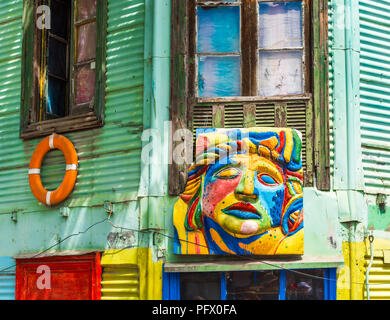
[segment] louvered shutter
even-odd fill
[[[275,110],[274,104],[261,104],[256,106],[256,126],[261,127],[273,127],[275,124]]]
[[[296,102],[286,103],[287,115],[287,127],[296,129],[302,133],[302,160],[304,171],[307,167],[307,138],[306,129],[307,125],[306,116],[306,103],[301,101],[302,102]]]
[[[244,127],[244,110],[243,105],[226,105],[223,110],[224,110],[224,127],[227,128],[239,128]]]
[[[311,101],[308,97],[303,99],[278,101],[230,103],[226,101],[207,105],[196,105],[193,109],[192,119],[194,139],[195,144],[196,129],[201,128],[214,128],[223,127],[227,128],[258,127],[289,127],[299,130],[302,134],[302,159],[305,175],[305,186],[312,186],[312,150],[311,146],[312,136],[312,118]],[[216,110],[220,110],[222,115],[222,121],[215,119],[221,117]]]

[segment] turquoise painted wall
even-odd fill
[[[115,202],[113,220],[115,224],[123,225],[138,230],[147,209],[139,195],[141,176],[141,136],[144,126],[144,101],[151,97],[144,98],[151,91],[144,86],[146,58],[145,53],[151,45],[151,34],[144,25],[151,22],[149,17],[151,8],[150,1],[138,0],[108,0],[107,38],[106,55],[105,124],[102,128],[65,134],[74,144],[79,157],[79,173],[73,193],[62,203],[56,206],[48,207],[38,202],[31,193],[28,182],[28,166],[32,152],[41,139],[23,141],[19,137],[22,45],[23,0],[13,0],[0,3],[0,178],[0,256],[11,256],[23,252],[33,252],[45,249],[71,234],[81,232],[108,216],[103,208],[104,201]],[[141,240],[137,233],[132,233],[125,239],[113,240],[117,231],[107,221],[96,225],[83,235],[70,238],[54,249],[102,249],[117,245],[135,247]],[[54,189],[59,185],[65,172],[63,155],[58,151],[52,151],[45,157],[42,173],[42,180],[48,189]],[[70,216],[65,218],[59,213],[65,208]],[[16,222],[10,217],[16,217]]]
[[[141,148],[149,142],[148,137],[141,141],[142,129],[164,130],[164,122],[169,120],[169,93],[170,1],[110,0],[108,7],[107,68],[105,126],[100,129],[66,135],[73,141],[80,157],[80,172],[74,192],[62,205],[50,208],[40,204],[33,198],[28,186],[27,168],[32,151],[39,140],[24,142],[18,138],[19,125],[22,4],[22,0],[15,0],[2,11],[0,35],[9,40],[8,48],[0,59],[0,70],[4,77],[0,77],[0,131],[0,141],[6,148],[0,150],[0,243],[0,256],[11,256],[24,252],[34,252],[45,249],[71,234],[86,231],[83,235],[72,237],[52,249],[59,250],[117,248],[143,246],[150,246],[157,249],[155,255],[161,258],[167,255],[169,261],[183,261],[183,258],[172,255],[170,240],[161,236],[150,236],[152,231],[142,234],[122,229],[122,238],[115,228],[106,221],[102,222],[107,216],[103,206],[104,201],[114,201],[112,223],[131,229],[149,230],[153,228],[172,236],[172,210],[176,198],[167,196],[168,166],[159,160],[156,165],[146,165],[141,162]],[[304,193],[305,227],[305,256],[314,259],[318,257],[340,257],[343,232],[338,220],[338,214],[342,201],[336,192],[320,192],[313,188],[305,188]],[[54,186],[61,179],[64,172],[58,162],[63,160],[57,151],[46,158],[43,179],[47,185]],[[163,139],[162,146],[163,154],[152,151],[152,158],[167,157],[168,139]],[[59,213],[62,207],[68,207],[69,216],[65,218]],[[12,210],[16,212],[17,223],[11,219]],[[98,223],[87,231],[87,227]],[[214,258],[201,258],[208,261]]]

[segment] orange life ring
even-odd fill
[[[30,162],[28,174],[29,174],[29,182],[31,190],[35,197],[41,202],[47,205],[54,205],[59,203],[66,199],[72,191],[77,177],[77,173],[78,159],[76,151],[72,143],[65,137],[61,135],[53,134],[43,139],[39,144],[38,144],[33,153]],[[40,174],[40,170],[43,158],[51,149],[57,149],[61,150],[65,157],[66,163],[66,171],[64,179],[59,187],[53,191],[47,191],[42,184]]]

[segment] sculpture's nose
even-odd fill
[[[243,173],[239,183],[236,188],[235,191],[236,196],[241,199],[244,200],[250,201],[251,200],[257,200],[258,196],[254,191],[255,190],[254,185],[255,171],[251,170],[245,170]]]

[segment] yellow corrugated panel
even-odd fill
[[[139,271],[137,265],[113,265],[109,267],[103,267],[102,282],[102,290],[101,288],[102,295],[101,300],[140,300],[139,279]]]
[[[374,258],[369,274],[369,280],[370,300],[390,300],[390,264],[384,262],[384,256],[385,251],[390,249],[388,243],[381,241],[374,241],[374,247],[373,254]],[[370,261],[369,249],[368,251],[365,256],[365,267],[368,268]],[[364,298],[367,299],[367,293],[364,289]],[[367,247],[369,248],[369,243]]]
[[[134,248],[132,249],[113,249],[105,251],[102,256],[101,265],[103,270],[102,275],[102,279],[101,300],[158,300],[162,299],[162,261],[153,261],[151,248]]]

